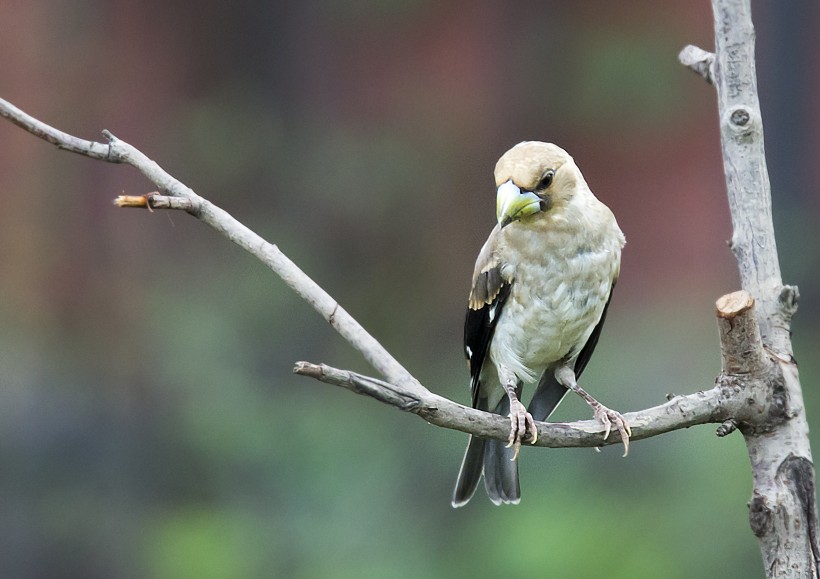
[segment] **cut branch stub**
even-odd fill
[[[769,356],[762,343],[756,312],[756,301],[748,292],[741,290],[721,297],[715,302],[720,336],[722,367],[718,382],[731,397],[735,397],[739,403],[733,407],[731,418],[718,429],[717,436],[726,436],[738,426],[745,435],[767,432],[786,418],[786,402],[783,391],[783,378],[781,369]]]
[[[759,372],[765,367],[767,358],[763,349],[759,328],[755,312],[755,300],[748,292],[741,290],[721,297],[717,300],[716,305],[721,344],[722,364],[722,372],[729,375],[750,374]]]

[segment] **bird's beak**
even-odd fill
[[[499,186],[497,190],[497,219],[500,226],[503,227],[514,221],[526,216],[540,211],[542,199],[532,192],[522,192],[510,179],[508,181]]]

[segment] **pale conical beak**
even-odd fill
[[[525,216],[539,212],[541,209],[541,199],[534,192],[522,192],[510,179],[508,181],[499,186],[497,190],[497,219],[499,224],[503,227]]]

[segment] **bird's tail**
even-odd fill
[[[487,440],[471,436],[466,450],[452,498],[452,506],[457,508],[467,504],[472,497],[476,489],[481,476],[484,464],[484,453]]]
[[[512,448],[508,448],[505,442],[496,440],[487,440],[484,452],[484,466],[485,488],[490,499],[495,505],[506,504],[518,504],[520,500],[520,492],[517,460],[513,460],[514,452]]]
[[[547,371],[543,375],[528,407],[528,411],[532,416],[535,421],[545,421],[551,415],[568,391],[568,389],[557,382],[552,372]]]
[[[483,439],[471,436],[464,458],[453,495],[452,503],[453,507],[463,506],[471,499],[483,474],[487,493],[491,501],[497,505],[509,503],[516,504],[520,501],[520,492],[517,461],[513,461],[514,452],[512,448],[507,448],[505,442],[491,439]],[[505,416],[509,415],[510,409],[509,397],[504,396],[492,412]]]

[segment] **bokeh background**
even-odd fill
[[[497,509],[479,492],[467,508],[452,510],[448,501],[467,438],[348,392],[292,375],[293,362],[304,359],[372,373],[359,356],[264,267],[186,214],[115,209],[110,200],[122,191],[138,195],[154,188],[134,170],[67,154],[4,122],[0,124],[0,574],[4,577],[526,577],[762,577],[756,541],[746,525],[751,472],[741,436],[718,439],[708,426],[636,443],[625,461],[619,447],[593,450],[522,450],[522,505]],[[709,388],[720,366],[713,300],[738,288],[737,270],[725,242],[730,237],[713,89],[676,62],[684,44],[714,47],[709,2],[487,2],[411,0],[204,1],[156,0],[5,0],[0,6],[0,96],[69,133],[96,140],[106,127],[286,251],[432,390],[465,403],[469,398],[461,344],[463,313],[474,259],[495,218],[492,166],[503,151],[525,138],[554,141],[572,152],[596,194],[612,208],[627,236],[622,275],[601,341],[584,378],[586,387],[613,408],[627,411],[662,403],[666,395]],[[815,449],[820,408],[817,391],[820,302],[817,184],[820,180],[820,4],[808,1],[753,3],[757,34],[758,71],[783,279],[799,286],[803,300],[793,328]],[[555,420],[590,418],[584,403],[568,397]]]

